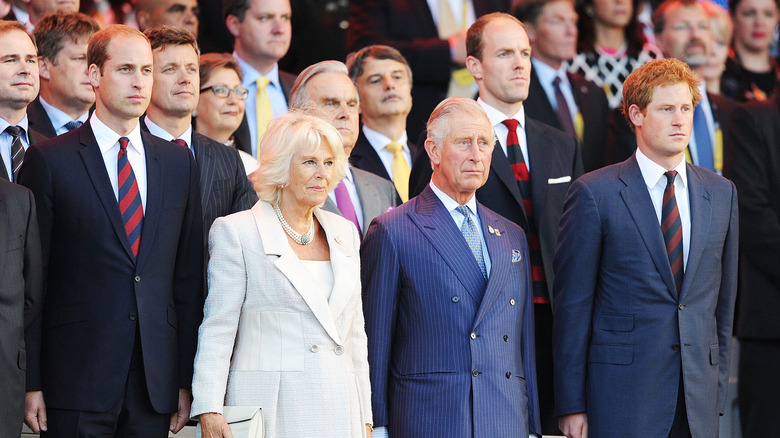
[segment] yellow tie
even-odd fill
[[[468,28],[467,23],[468,0],[462,0],[462,19],[459,24],[456,20],[453,11],[448,0],[439,0],[439,18],[437,28],[438,34],[440,39],[446,39],[455,34]],[[459,96],[473,98],[474,92],[473,85],[476,80],[472,77],[467,68],[461,68],[453,69],[448,87],[447,97]]]
[[[265,132],[273,119],[273,112],[270,100],[266,90],[267,85],[271,82],[268,78],[262,76],[256,80],[257,91],[255,103],[256,107],[257,139],[258,144],[257,151],[257,158],[261,156],[261,152],[259,146]]]
[[[397,142],[390,142],[386,147],[387,150],[393,153],[393,160],[392,167],[394,184],[403,202],[408,201],[409,195],[409,181],[410,171],[407,163],[402,153],[402,145]]]

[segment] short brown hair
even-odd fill
[[[410,82],[412,82],[412,71],[407,61],[397,49],[386,45],[371,45],[360,50],[349,54],[346,61],[346,65],[348,69],[350,78],[356,83],[359,78],[364,74],[364,67],[366,59],[373,58],[379,60],[384,60],[389,59],[404,64],[406,68]]]
[[[205,84],[209,80],[212,73],[222,68],[234,70],[237,74],[240,82],[242,79],[242,71],[236,59],[230,53],[205,53],[200,58],[200,64],[199,68],[200,84]]]
[[[251,5],[251,0],[222,0],[222,5],[223,19],[227,19],[228,16],[232,15],[238,18],[239,22],[243,22],[245,18],[246,13],[249,9]]]
[[[15,20],[0,20],[0,36],[10,32],[14,30],[18,30],[23,32],[28,35],[31,41],[37,52],[37,46],[36,41],[34,36],[28,33],[25,25]]]
[[[489,13],[478,18],[469,28],[467,32],[466,45],[467,55],[472,56],[481,61],[484,48],[484,32],[489,23],[495,20],[502,18],[515,22],[525,30],[525,26],[519,20],[510,14],[499,12]]]
[[[88,41],[94,34],[100,30],[100,26],[95,19],[85,14],[77,12],[67,12],[60,10],[45,15],[37,22],[33,34],[38,44],[38,55],[54,62],[59,53],[62,49],[66,41],[74,43],[80,38],[86,38]]]
[[[633,128],[629,115],[629,108],[635,104],[643,114],[653,97],[656,87],[682,84],[688,85],[692,98],[692,105],[697,105],[702,98],[698,88],[700,81],[687,64],[675,58],[665,58],[663,59],[653,60],[641,66],[632,72],[623,83],[623,114]]]
[[[108,47],[113,39],[120,36],[128,37],[135,36],[143,38],[148,42],[148,38],[140,31],[127,25],[117,24],[110,26],[95,33],[89,41],[87,53],[87,59],[88,65],[96,64],[102,74],[103,70],[103,66],[110,57],[108,51]]]
[[[165,25],[148,28],[144,33],[150,42],[152,50],[163,49],[168,46],[190,45],[195,50],[196,54],[200,54],[199,48],[195,37],[187,30],[183,28]]]

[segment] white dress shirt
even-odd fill
[[[114,194],[118,202],[118,154],[120,149],[119,140],[122,136],[115,132],[98,119],[96,112],[92,114],[89,121],[102,155]],[[136,178],[144,212],[146,208],[147,190],[147,181],[146,162],[143,141],[142,143],[140,123],[138,123],[132,131],[126,136],[129,140],[129,144],[127,148],[127,157]]]
[[[12,169],[12,160],[11,149],[13,141],[12,136],[4,130],[12,124],[1,118],[0,119],[0,157],[1,157],[10,181],[14,181]],[[18,126],[23,129],[20,135],[22,145],[26,152],[29,147],[29,140],[27,136],[28,128],[28,119],[26,113],[22,120],[14,126]]]
[[[506,157],[507,155],[507,147],[506,143],[509,130],[503,123],[503,121],[512,118],[518,121],[517,133],[519,144],[523,154],[525,163],[529,172],[531,167],[529,157],[525,129],[525,123],[524,106],[512,117],[508,117],[479,98],[477,101],[485,111],[491,124],[495,131],[497,138]]]
[[[46,102],[43,98],[39,96],[39,100],[42,106],[54,128],[57,136],[69,132],[65,125],[73,120],[68,114]],[[89,110],[75,120],[85,124],[89,116]]]
[[[183,134],[177,138],[158,125],[153,122],[148,116],[144,117],[144,122],[152,135],[153,135],[167,141],[173,141],[179,139],[184,140],[194,157],[195,153],[192,147],[192,125],[190,124]]]
[[[408,140],[407,133],[403,132],[402,136],[398,140],[391,140],[386,136],[364,125],[363,124],[362,130],[371,147],[375,149],[387,172],[394,182],[393,168],[394,154],[385,147],[392,141],[395,141],[402,145],[402,154],[410,170],[411,169],[412,157],[408,145]]]
[[[245,113],[249,128],[251,140],[252,155],[256,157],[257,153],[258,140],[257,136],[256,101],[257,88],[256,81],[262,76],[267,77],[270,81],[266,89],[271,105],[274,119],[289,112],[288,103],[281,86],[278,63],[273,68],[268,74],[263,75],[255,69],[244,60],[234,51],[233,55],[238,62],[242,70],[243,74],[242,86],[248,90],[248,97],[246,101]]]
[[[361,203],[356,188],[353,175],[348,165],[346,165],[346,171],[345,176],[342,181],[343,181],[348,191],[350,197],[360,226],[360,230],[365,230],[364,226],[364,221]],[[335,189],[328,194],[330,198],[338,207],[335,194]]]
[[[662,211],[663,196],[667,183],[667,179],[664,174],[667,170],[651,160],[637,148],[636,157],[640,171],[648,189],[658,221],[660,227]],[[683,239],[684,271],[687,266],[688,257],[690,245],[690,236],[691,228],[689,199],[687,187],[687,183],[686,162],[683,158],[680,163],[673,169],[679,173],[675,179],[675,196],[682,224]]]

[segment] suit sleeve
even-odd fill
[[[27,197],[27,201],[29,208],[28,213],[27,228],[25,234],[24,263],[23,271],[24,283],[24,294],[25,298],[24,307],[24,324],[25,330],[29,329],[39,313],[42,306],[43,292],[42,261],[40,237],[35,202],[32,192],[25,190]]]
[[[176,307],[178,322],[178,342],[179,388],[190,389],[192,381],[193,364],[197,343],[197,331],[202,319],[203,305],[203,262],[204,258],[203,231],[203,220],[200,200],[199,175],[195,161],[191,153],[187,153],[189,160],[189,193],[178,244],[174,275],[173,296]]]
[[[775,209],[777,193],[773,191],[773,183],[776,179],[777,169],[772,169],[772,163],[778,162],[771,156],[770,149],[776,147],[777,138],[767,134],[775,131],[779,127],[756,123],[758,114],[752,114],[746,107],[739,107],[733,111],[728,135],[729,139],[730,159],[726,160],[725,175],[733,181],[739,191],[739,207],[741,219],[740,230],[740,241],[742,255],[757,269],[776,284],[780,283],[780,217]],[[771,123],[774,118],[760,117],[759,120]],[[765,108],[752,108],[764,111],[770,111]],[[773,104],[772,111],[776,111]]]
[[[194,373],[192,387],[193,399],[191,416],[195,417],[203,413],[216,412],[221,413],[224,402],[230,362],[242,307],[247,289],[246,280],[247,274],[243,256],[243,249],[238,231],[226,218],[217,218],[212,227],[209,238],[210,256],[208,268],[209,272],[209,293],[205,301],[203,322],[199,330],[198,341],[198,348],[194,363]]]
[[[719,363],[723,365],[719,367],[719,398],[718,403],[720,415],[724,415],[726,408],[728,385],[732,333],[737,286],[738,268],[739,220],[737,193],[735,185],[730,182],[731,194],[731,202],[730,219],[722,256],[721,281],[716,310],[717,327],[719,344]]]
[[[245,172],[245,170],[237,149],[229,148],[230,159],[233,163],[235,185],[233,192],[233,200],[230,212],[234,213],[250,209],[259,199]]]
[[[602,233],[600,213],[589,187],[577,179],[571,186],[564,207],[557,248],[554,261],[555,277],[553,292],[553,352],[554,358],[556,415],[563,415],[587,411],[586,400],[587,356],[592,313],[599,271]]]
[[[371,225],[362,244],[361,250],[363,305],[368,341],[368,354],[374,427],[386,427],[389,423],[389,413],[392,408],[388,403],[388,387],[391,356],[398,304],[400,283],[400,264],[397,250],[385,225],[379,220],[374,220]]]
[[[371,404],[371,389],[368,359],[367,355],[368,343],[365,328],[365,320],[362,305],[362,299],[359,298],[356,317],[353,322],[351,338],[353,345],[353,364],[358,381],[358,390],[360,393],[361,417],[364,423],[373,424]],[[359,259],[360,249],[360,240],[358,232],[354,226],[350,226],[353,242],[353,256]]]
[[[46,283],[49,261],[49,252],[51,240],[51,234],[54,218],[54,187],[49,166],[39,148],[33,145],[26,151],[24,164],[19,175],[19,183],[29,188],[34,194],[41,251],[42,288],[44,296],[47,287]],[[42,326],[41,313],[38,313],[25,332],[25,340],[27,352],[26,386],[28,391],[36,391],[41,390],[40,361]]]

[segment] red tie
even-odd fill
[[[178,138],[177,139],[173,139],[172,142],[173,142],[180,146],[187,147],[189,147],[188,146],[185,140]]]
[[[662,206],[661,227],[673,275],[678,296],[681,290],[683,278],[683,255],[682,232],[682,226],[678,207],[676,202],[674,180],[677,175],[677,171],[669,171],[665,173],[667,180],[667,184],[663,196]]]
[[[127,148],[129,141],[126,137],[119,138],[120,148],[118,155],[117,170],[118,168],[119,207],[125,227],[126,233],[134,256],[138,256],[143,219],[143,209],[139,190],[133,170],[127,157]]]

